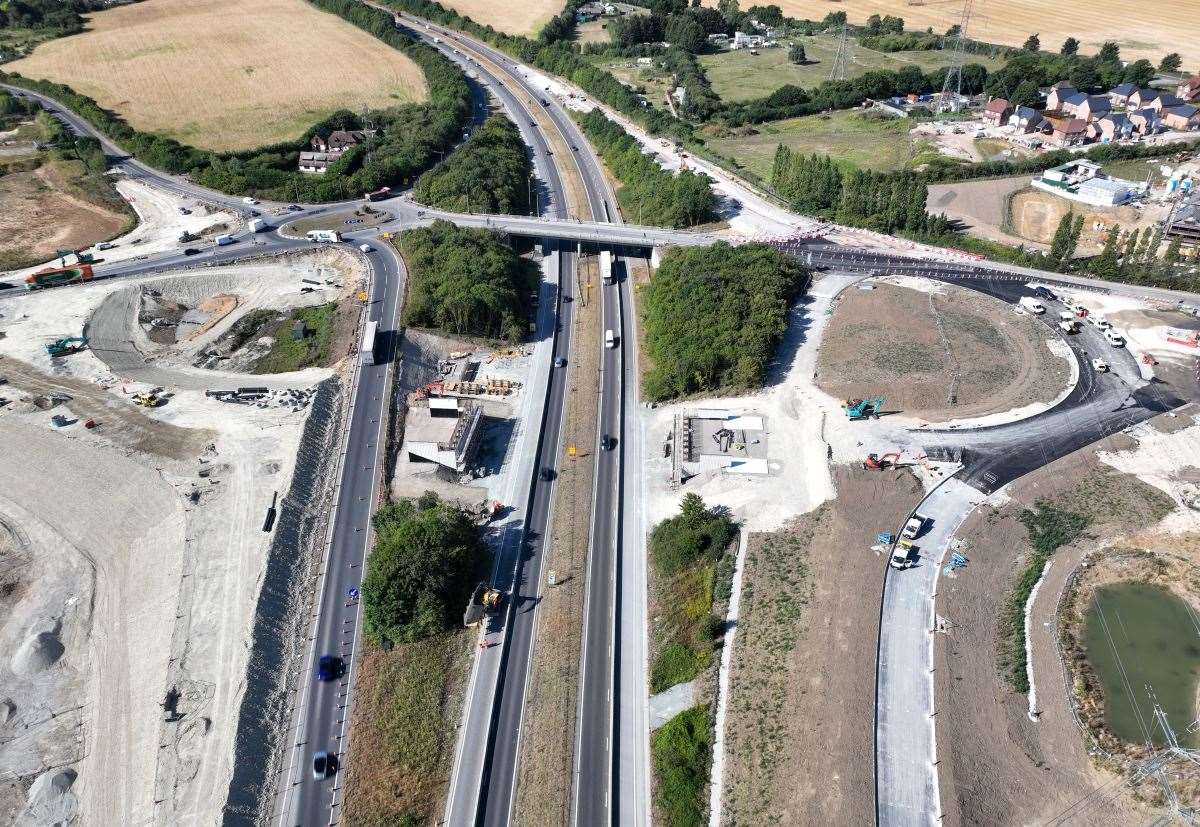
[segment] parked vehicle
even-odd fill
[[[1078,333],[1077,323],[1073,320],[1070,321],[1064,320],[1059,322],[1058,327],[1067,335]]]
[[[901,532],[901,537],[911,539],[916,539],[922,532],[929,521],[929,518],[919,513],[914,513],[912,517],[907,521]]]
[[[909,539],[902,539],[897,542],[889,563],[893,568],[900,569],[904,569],[910,567],[914,564],[917,548]]]
[[[1047,288],[1039,285],[1034,288],[1034,292],[1039,298],[1050,301],[1054,300],[1056,298],[1054,293]]]
[[[373,251],[373,248],[368,244],[364,243],[359,245],[360,251],[364,253],[369,253]]]
[[[1046,310],[1045,306],[1038,299],[1027,297],[1023,297],[1019,304],[1029,312],[1038,315],[1044,314]]]

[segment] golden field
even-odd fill
[[[1038,32],[1043,50],[1056,51],[1069,35],[1080,40],[1082,53],[1094,54],[1105,40],[1112,40],[1120,44],[1123,59],[1149,58],[1156,65],[1163,55],[1176,51],[1184,58],[1184,68],[1200,72],[1200,0],[1054,0],[976,0],[968,33],[978,40],[1019,47],[1030,34]],[[962,10],[961,0],[775,0],[786,15],[821,21],[829,12],[846,11],[850,23],[864,23],[871,14],[892,15],[903,18],[908,29],[922,30],[930,26],[940,34],[959,21]],[[705,5],[716,5],[717,0],[704,0]]]
[[[163,134],[191,145],[221,151],[253,148],[299,137],[311,125],[336,109],[380,108],[425,98],[427,88],[420,68],[406,56],[334,15],[319,11],[302,0],[148,0],[90,15],[87,32],[41,44],[30,56],[4,66],[7,71],[63,83],[125,117],[134,128]]]
[[[515,35],[535,35],[547,21],[563,10],[566,0],[438,0],[441,4],[483,25],[490,25],[496,30]]]

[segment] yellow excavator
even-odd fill
[[[138,406],[149,408],[155,408],[163,405],[167,402],[165,398],[155,393],[135,393],[131,400]]]

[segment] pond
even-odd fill
[[[1185,730],[1197,716],[1196,692],[1200,671],[1200,620],[1190,606],[1164,589],[1150,584],[1126,582],[1098,588],[1085,617],[1084,643],[1088,658],[1102,685],[1107,726],[1119,739],[1134,743],[1145,743],[1148,732],[1156,745],[1164,742],[1162,730],[1155,722],[1147,686],[1151,686],[1181,744],[1193,747],[1200,743],[1200,737]]]

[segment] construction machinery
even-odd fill
[[[50,268],[39,271],[26,277],[25,282],[27,291],[67,285],[92,280],[94,276],[91,264],[82,264],[77,266]]]
[[[849,399],[841,402],[846,414],[851,421],[861,420],[873,417],[878,418],[880,412],[885,401],[885,398],[870,398],[868,399]]]
[[[166,403],[166,399],[156,393],[134,393],[131,400],[138,406],[149,408],[154,408],[162,406]]]
[[[487,615],[498,613],[503,601],[503,596],[501,592],[491,587],[488,583],[481,581],[474,589],[464,615],[464,626],[469,627],[477,625],[483,621]]]
[[[85,337],[67,337],[58,339],[53,342],[46,345],[46,350],[51,357],[60,357],[76,353],[86,348],[89,340]]]
[[[892,452],[881,456],[871,452],[863,462],[863,468],[867,470],[884,470],[897,466],[901,456],[901,452]]]

